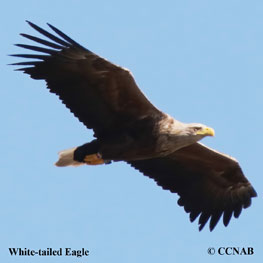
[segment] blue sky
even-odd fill
[[[2,126],[0,130],[1,146],[1,175],[0,198],[1,202],[0,257],[2,262],[88,262],[92,263],[109,262],[199,262],[259,262],[262,257],[263,239],[262,165],[263,59],[263,1],[204,1],[128,1],[32,1],[20,1],[9,1],[2,4],[2,13],[0,17],[1,41],[0,68],[1,72],[0,107]],[[243,211],[239,219],[233,219],[226,229],[220,221],[211,234],[207,227],[200,233],[196,222],[191,224],[186,213],[177,204],[178,196],[162,189],[152,180],[143,176],[124,163],[98,167],[58,168],[52,164],[56,161],[58,151],[82,144],[92,139],[92,132],[87,130],[60,102],[57,97],[47,91],[43,81],[35,81],[5,65],[18,61],[6,55],[22,52],[11,44],[25,42],[18,33],[37,34],[24,21],[29,20],[44,27],[46,22],[51,23],[91,50],[108,59],[131,70],[139,86],[155,105],[181,121],[205,123],[215,129],[216,137],[203,140],[205,144],[235,157],[239,160],[244,172],[257,191],[259,197],[254,199],[250,208]],[[8,247],[18,247],[36,249],[51,247],[55,249],[70,247],[74,249],[86,248],[91,252],[87,258],[61,257],[10,257]],[[209,256],[206,251],[210,247],[254,247],[254,256]]]

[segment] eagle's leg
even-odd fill
[[[83,160],[86,164],[91,165],[96,165],[103,164],[105,163],[103,159],[102,160],[102,156],[98,153],[93,154],[87,155],[86,155]]]
[[[95,165],[106,164],[111,163],[107,160],[104,160],[99,152],[99,146],[97,140],[93,140],[92,142],[84,144],[84,145],[77,147],[75,151],[74,152],[74,160],[80,162],[85,163],[89,165]]]

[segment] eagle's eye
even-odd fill
[[[202,129],[202,127],[194,127],[193,129],[195,132]]]

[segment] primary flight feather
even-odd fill
[[[94,165],[105,164],[115,161],[124,161],[147,176],[154,179],[161,187],[179,195],[178,204],[184,207],[185,211],[190,214],[191,223],[199,217],[199,231],[203,228],[208,221],[211,232],[223,215],[223,224],[227,226],[232,216],[238,218],[242,210],[250,206],[252,197],[256,197],[255,191],[243,173],[237,161],[231,157],[211,149],[197,142],[206,136],[214,136],[214,130],[202,124],[194,123],[186,124],[178,121],[156,108],[145,96],[138,87],[132,75],[129,71],[106,60],[80,45],[52,25],[47,24],[57,35],[52,34],[32,23],[28,22],[30,26],[47,38],[47,40],[26,34],[20,34],[24,37],[42,45],[46,47],[21,44],[17,44],[19,47],[39,52],[35,54],[17,54],[13,56],[31,59],[30,61],[11,64],[24,67],[17,69],[29,75],[34,79],[44,79],[50,92],[55,93],[77,118],[89,129],[93,129],[95,138],[94,140],[81,146],[60,152],[57,166],[78,165],[85,164]]]

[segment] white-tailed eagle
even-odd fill
[[[43,45],[39,46],[22,44],[16,46],[38,52],[34,54],[17,54],[13,56],[31,59],[25,62],[13,63],[24,67],[17,69],[29,75],[34,79],[42,79],[46,81],[49,91],[59,96],[61,100],[80,121],[89,129],[93,129],[95,138],[94,140],[81,146],[60,152],[60,157],[56,165],[61,166],[87,164],[92,165],[108,163],[115,161],[124,161],[147,176],[155,180],[161,187],[179,195],[178,204],[184,207],[185,211],[190,214],[191,223],[199,216],[199,230],[201,230],[209,220],[210,231],[214,228],[222,215],[224,226],[227,226],[232,216],[239,217],[242,209],[250,206],[252,197],[256,197],[256,192],[244,175],[237,161],[229,156],[218,152],[207,147],[198,142],[202,137],[215,135],[213,129],[201,124],[196,123],[186,124],[178,121],[155,107],[145,96],[138,87],[132,75],[128,70],[114,64],[95,54],[82,46],[53,26],[48,24],[56,34],[52,34],[32,23],[28,22],[30,26],[47,38],[47,40],[26,34],[20,34],[26,38]]]

